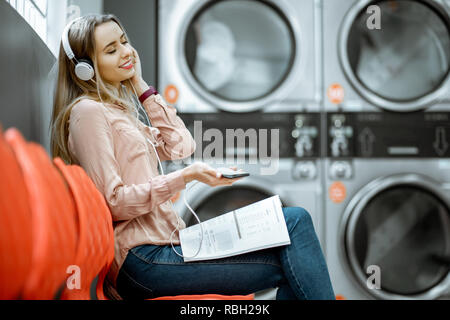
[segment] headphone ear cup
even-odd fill
[[[94,77],[95,73],[94,69],[91,62],[89,61],[84,59],[80,59],[75,67],[75,73],[79,79],[80,79],[84,81],[88,81],[92,79]]]

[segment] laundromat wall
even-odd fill
[[[0,95],[1,99],[0,120],[4,129],[14,126],[20,130],[27,139],[43,144],[47,144],[49,140],[49,134],[45,124],[49,123],[49,119],[44,119],[44,108],[52,103],[48,95],[48,84],[47,77],[56,59],[46,45],[23,18],[5,1],[0,1],[0,41],[1,45],[0,54]]]

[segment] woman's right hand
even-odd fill
[[[149,88],[148,84],[143,80],[142,75],[142,67],[140,58],[138,53],[137,50],[130,46],[132,51],[133,67],[134,65],[135,73],[134,75],[130,80],[134,87],[138,96],[141,96],[144,92],[148,90]]]
[[[185,168],[184,168],[182,173],[186,184],[195,180],[206,184],[212,187],[225,186],[230,186],[234,183],[243,178],[229,179],[223,178],[221,174],[210,166],[201,162],[197,162]],[[236,171],[238,168],[231,168]]]

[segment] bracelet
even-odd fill
[[[157,95],[158,93],[156,89],[154,87],[150,86],[150,88],[146,91],[139,97],[139,101],[142,103],[149,97],[153,95]]]

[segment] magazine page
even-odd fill
[[[290,244],[290,240],[282,209],[281,202],[279,196],[275,196],[224,214],[215,218],[202,222],[203,232],[203,238],[200,251],[198,255],[193,257],[198,251],[201,240],[201,228],[198,224],[180,231],[180,240],[185,262],[217,259],[272,247],[281,246]]]

